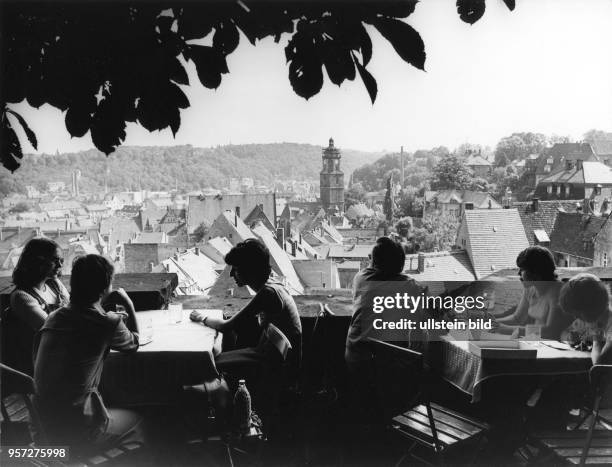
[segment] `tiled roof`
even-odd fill
[[[556,220],[551,236],[551,243],[550,248],[554,251],[584,258],[593,259],[594,251],[594,246],[593,241],[609,217],[604,216],[600,217],[591,215],[587,216],[579,213],[558,213]]]
[[[537,173],[546,173],[545,168],[548,164],[554,172],[562,165],[564,161],[572,160],[571,161],[581,160],[586,161],[596,161],[597,159],[590,144],[586,143],[557,143],[543,153],[539,158],[537,162]],[[551,165],[548,160],[553,160]]]
[[[239,241],[243,241],[249,238],[255,238],[252,231],[246,225],[241,218],[236,216],[234,212],[235,211],[227,210],[222,213],[222,214],[230,225],[237,233],[241,240]]]
[[[538,201],[538,210],[534,212],[534,201],[513,203],[513,208],[517,208],[526,235],[530,245],[536,245],[534,234],[534,230],[543,230],[550,237],[559,211],[570,212],[575,212],[577,203],[583,204],[580,200],[553,200],[541,201]]]
[[[287,281],[287,285],[300,294],[303,293],[303,286],[293,266],[288,254],[282,249],[271,232],[259,221],[253,228],[253,232],[266,246],[270,253],[272,263],[271,265],[278,275],[284,276]]]
[[[418,272],[418,254],[410,255],[406,255],[405,272],[419,282],[424,281],[466,281],[468,282],[476,280],[467,252],[463,250],[461,251],[424,253],[425,259],[425,268],[423,272]]]
[[[593,184],[612,185],[612,168],[600,162],[594,161],[584,161],[581,170],[575,166],[569,170],[562,168],[541,180],[539,184],[558,183]]]
[[[462,221],[466,228],[469,241],[468,253],[474,270],[478,278],[488,275],[496,270],[514,266],[517,254],[529,246],[517,209],[480,209],[465,211]]]
[[[141,232],[132,243],[153,244],[168,243],[168,239],[165,232]]]
[[[264,211],[260,205],[256,205],[252,210],[247,216],[244,221],[247,226],[252,226],[255,222],[260,221],[271,231],[274,232],[275,230],[274,225],[271,221],[267,216]]]
[[[482,192],[467,190],[442,190],[430,198],[432,200],[436,199],[441,203],[448,203],[452,200],[458,203],[472,203],[477,208],[489,208],[489,199],[491,202],[491,209],[497,209],[502,208],[500,204],[496,202],[488,192]]]

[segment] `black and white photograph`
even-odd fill
[[[612,465],[612,0],[0,0],[0,464],[7,466],[62,467],[153,467],[507,466]]]

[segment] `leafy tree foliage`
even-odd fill
[[[504,166],[513,161],[525,159],[529,154],[540,154],[547,144],[547,138],[544,134],[527,132],[528,133],[514,133],[507,137],[502,138],[497,145],[495,151],[495,162],[497,166]]]
[[[453,154],[450,154],[440,160],[437,165],[433,168],[432,175],[430,180],[431,188],[435,190],[455,189],[462,190],[471,189],[474,184],[473,176],[465,164],[464,160]]]
[[[455,217],[450,216],[426,215],[423,219],[420,227],[416,227],[412,232],[413,241],[420,247],[420,251],[427,252],[438,250],[439,251],[445,251],[450,250],[456,239],[459,222]]]
[[[401,237],[408,238],[413,227],[413,222],[411,217],[406,216],[399,219],[398,220],[395,225],[395,229]]]
[[[606,140],[608,141],[612,140],[612,133],[594,129],[587,131],[583,136],[583,140],[588,143],[592,144],[596,141]]]
[[[345,208],[347,209],[351,206],[363,202],[366,192],[361,182],[356,182],[351,185],[345,193]]]
[[[35,148],[37,143],[34,134],[20,116],[14,113],[10,121],[8,104],[25,101],[37,108],[46,103],[65,112],[65,125],[70,135],[80,137],[90,131],[94,145],[108,156],[126,139],[126,122],[136,122],[151,131],[169,128],[175,135],[181,124],[181,110],[189,107],[190,103],[180,86],[190,84],[183,64],[190,61],[195,65],[199,81],[207,88],[217,89],[228,70],[227,58],[239,45],[241,31],[252,44],[266,37],[273,37],[277,43],[284,33],[290,36],[285,52],[290,83],[296,94],[307,99],[318,93],[323,85],[325,71],[330,81],[338,85],[359,75],[372,101],[377,97],[377,82],[368,69],[372,53],[372,43],[366,25],[372,26],[385,38],[404,62],[423,70],[426,56],[424,44],[418,32],[401,20],[414,12],[417,0],[401,0],[341,2],[260,2],[252,0],[229,2],[190,2],[171,3],[171,8],[156,3],[22,2],[13,0],[0,3],[2,73],[2,146],[0,150],[3,165],[12,172],[19,167],[23,152],[13,125],[20,125]],[[457,0],[457,10],[461,20],[473,24],[485,11],[485,0]],[[504,0],[509,9],[514,9],[514,0]],[[203,45],[201,38],[212,38],[211,45]]]
[[[10,210],[11,213],[21,213],[30,211],[31,207],[27,202],[19,202],[13,207]]]
[[[211,226],[206,222],[202,222],[194,231],[193,236],[193,240],[197,243],[203,241],[206,237],[207,236]]]

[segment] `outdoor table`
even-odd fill
[[[147,325],[152,324],[152,342],[141,346],[136,353],[123,353],[111,351],[105,362],[100,388],[106,403],[116,405],[160,405],[176,403],[183,386],[198,384],[215,377],[217,373],[213,357],[221,352],[222,335],[214,330],[189,319],[190,309],[183,309],[181,323],[170,323],[168,310],[155,310],[136,313],[141,336],[145,334]],[[222,310],[203,310],[211,316],[222,319]]]
[[[438,373],[447,381],[471,397],[471,403],[481,402],[483,384],[490,379],[504,377],[573,375],[582,374],[586,375],[592,364],[589,352],[573,350],[559,350],[541,344],[537,346],[537,357],[530,359],[483,359],[471,353],[469,349],[469,341],[462,341],[456,340],[449,336],[441,336],[440,341],[430,348],[428,361],[431,368]]]

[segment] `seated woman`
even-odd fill
[[[519,269],[519,275],[524,287],[523,294],[514,313],[508,316],[497,319],[498,327],[496,332],[524,335],[526,324],[536,324],[541,325],[541,337],[547,339],[559,339],[562,332],[570,324],[571,319],[561,311],[558,300],[561,284],[557,277],[556,268],[552,254],[548,249],[540,246],[534,246],[524,249],[518,256],[516,262]]]
[[[582,273],[575,276],[563,285],[560,294],[560,305],[564,312],[575,318],[575,320],[567,331],[570,338],[575,334],[580,341],[592,341],[591,357],[594,364],[612,364],[612,319],[610,309],[610,300],[608,288],[597,276],[586,273]]]
[[[59,279],[63,263],[62,251],[57,243],[45,238],[34,238],[28,242],[24,248],[13,273],[13,282],[16,288],[12,293],[10,299],[10,306],[3,317],[3,361],[15,369],[31,376],[33,374],[32,347],[35,333],[42,327],[49,313],[68,303],[68,291]]]
[[[296,305],[291,295],[281,284],[269,282],[271,271],[269,251],[261,241],[254,239],[249,239],[236,245],[225,257],[225,262],[232,267],[230,273],[239,287],[247,285],[257,293],[244,308],[228,320],[217,319],[209,317],[196,310],[192,312],[190,318],[222,332],[237,330],[243,322],[257,316],[262,330],[269,323],[274,324],[288,339],[292,347],[290,355],[291,363],[295,369],[299,366],[301,356],[302,334],[301,323]],[[256,372],[266,359],[265,346],[261,345],[223,352],[216,357],[216,365],[219,370],[234,374],[240,371]]]
[[[70,303],[50,314],[35,340],[35,367],[34,376],[36,393],[35,402],[40,414],[41,422],[49,444],[66,445],[79,449],[87,449],[96,445],[110,445],[134,431],[140,420],[135,414],[120,410],[107,410],[98,390],[105,358],[110,349],[126,352],[134,352],[139,348],[138,329],[133,304],[123,289],[112,292],[113,266],[105,257],[91,254],[77,258],[72,267]],[[127,315],[104,311],[101,305],[103,298],[109,303],[124,305]]]

